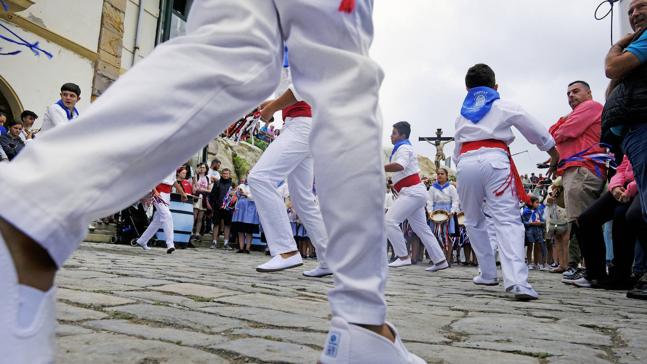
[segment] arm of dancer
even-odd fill
[[[299,101],[296,97],[291,89],[288,89],[280,96],[276,99],[271,101],[265,105],[261,105],[261,118],[264,122],[270,120],[273,115],[284,108],[293,105]]]
[[[560,157],[559,153],[555,147],[555,141],[545,127],[529,114],[520,107],[519,106],[517,115],[511,119],[512,125],[519,130],[524,137],[531,143],[537,146],[539,150],[547,152],[550,157],[550,165],[547,174],[547,178],[551,178],[556,173],[558,164]]]

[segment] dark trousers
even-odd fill
[[[602,229],[602,225],[608,221],[613,220],[612,232],[614,256],[612,274],[612,279],[621,281],[629,279],[633,262],[635,239],[644,233],[644,223],[640,222],[641,216],[640,202],[636,198],[630,203],[619,203],[610,192],[605,192],[596,202],[579,217],[578,222],[579,226],[578,236],[582,241],[581,246],[587,269],[587,280],[606,278],[606,255],[605,244]],[[637,218],[639,223],[634,223]]]
[[[629,159],[632,165],[634,175],[639,191],[639,198],[641,203],[643,219],[647,222],[647,135],[647,123],[640,125],[632,128],[628,134],[625,137],[622,143],[622,149]]]

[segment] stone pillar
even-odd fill
[[[121,68],[121,57],[123,45],[124,27],[124,20],[127,0],[104,0],[99,39],[98,56],[95,66],[95,71],[92,90],[92,100],[99,96],[119,77]]]

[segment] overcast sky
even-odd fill
[[[396,1],[378,0],[374,7],[375,36],[371,54],[384,70],[386,75],[381,91],[381,105],[384,118],[384,140],[387,145],[392,123],[405,119],[413,125],[412,140],[418,152],[432,158],[435,153],[432,146],[417,141],[418,136],[434,136],[436,128],[442,128],[446,135],[453,136],[454,124],[465,94],[464,77],[467,68],[476,63],[487,63],[494,69],[502,98],[516,101],[548,128],[561,116],[571,111],[566,98],[567,83],[580,78],[592,84],[594,100],[602,101],[607,82],[603,69],[604,57],[610,46],[610,29],[609,18],[597,22],[592,15],[600,0],[418,0]],[[534,164],[546,159],[547,155],[518,136],[511,148],[513,153],[530,150],[514,158],[521,173],[542,172],[535,169]],[[453,150],[453,143],[446,147],[445,152],[449,156]]]

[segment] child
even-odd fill
[[[562,196],[563,190],[562,184],[560,176],[553,184],[546,199],[546,208],[545,212],[546,220],[547,234],[548,238],[552,240],[553,254],[554,262],[559,264],[550,270],[551,273],[563,273],[568,267],[568,247],[570,232],[567,214],[564,207],[559,206],[559,201]]]
[[[536,196],[530,196],[530,204],[528,204],[523,208],[522,218],[525,228],[525,236],[528,243],[527,248],[527,257],[529,269],[540,269],[545,270],[545,265],[547,257],[547,249],[544,238],[544,231],[545,221],[543,215],[544,207]],[[534,250],[534,264],[531,263],[531,256]],[[537,254],[539,249],[541,249],[541,257],[538,259],[539,254]]]

